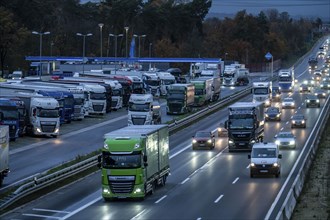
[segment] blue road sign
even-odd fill
[[[266,59],[269,60],[272,58],[272,55],[269,51],[265,56]]]

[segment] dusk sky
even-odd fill
[[[247,13],[258,14],[260,11],[264,11],[271,8],[275,8],[280,12],[288,12],[291,17],[299,16],[306,17],[319,17],[326,20],[326,21],[330,21],[330,0],[212,0],[212,6],[209,12],[211,13],[215,13],[236,14],[236,12],[246,9]]]

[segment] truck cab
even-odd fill
[[[153,123],[153,96],[150,94],[131,94],[129,101],[128,112],[128,125],[149,125]]]
[[[276,179],[280,176],[281,170],[281,165],[280,160],[282,156],[279,151],[279,146],[274,143],[255,143],[252,148],[251,154],[248,155],[248,159],[250,159],[250,177],[252,178],[256,175],[260,174],[260,175],[264,174],[265,175],[275,175]]]
[[[272,82],[253,82],[252,92],[253,96],[253,102],[263,102],[265,107],[271,106],[272,84]]]

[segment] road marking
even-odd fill
[[[66,214],[71,213],[67,211],[63,211],[55,210],[45,209],[33,208],[34,211],[43,211],[47,212],[62,213],[68,213]]]
[[[286,124],[290,123],[288,122],[287,120]]]
[[[189,177],[187,178],[183,181],[180,183],[182,184],[186,183],[190,178]]]
[[[234,184],[239,180],[239,177],[238,177],[231,183]]]
[[[214,203],[218,203],[223,197],[223,195],[220,195],[214,202]]]
[[[61,217],[57,217],[44,215],[31,214],[25,213],[27,214],[24,213],[21,215],[26,216],[37,217],[41,218],[54,219],[61,219]]]
[[[248,169],[250,168],[250,164],[245,168]]]
[[[201,220],[203,218],[200,217],[195,220]]]
[[[279,130],[282,131],[284,128],[283,127]]]
[[[73,211],[69,214],[59,219],[63,220],[67,219],[79,212],[83,210],[93,204],[97,202],[103,198],[101,197],[99,197],[95,199],[81,207]]]
[[[191,147],[191,144],[183,148],[169,157],[169,159],[171,159],[178,155],[187,149]]]
[[[132,220],[137,218],[145,212],[146,210],[145,209],[132,218],[130,219]]]
[[[160,202],[168,196],[166,195],[165,195],[159,199],[155,202],[156,204]]]

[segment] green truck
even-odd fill
[[[167,125],[133,125],[110,132],[104,135],[104,147],[100,156],[98,165],[101,169],[102,175],[102,197],[107,201],[117,198],[138,198],[143,199],[148,194],[153,194],[155,187],[165,185],[167,177],[170,173],[169,160],[169,133]]]
[[[209,78],[210,79],[202,78],[197,78],[191,81],[191,82],[195,87],[195,91],[194,106],[202,106],[210,102],[211,102],[212,96],[212,91],[213,79]]]

